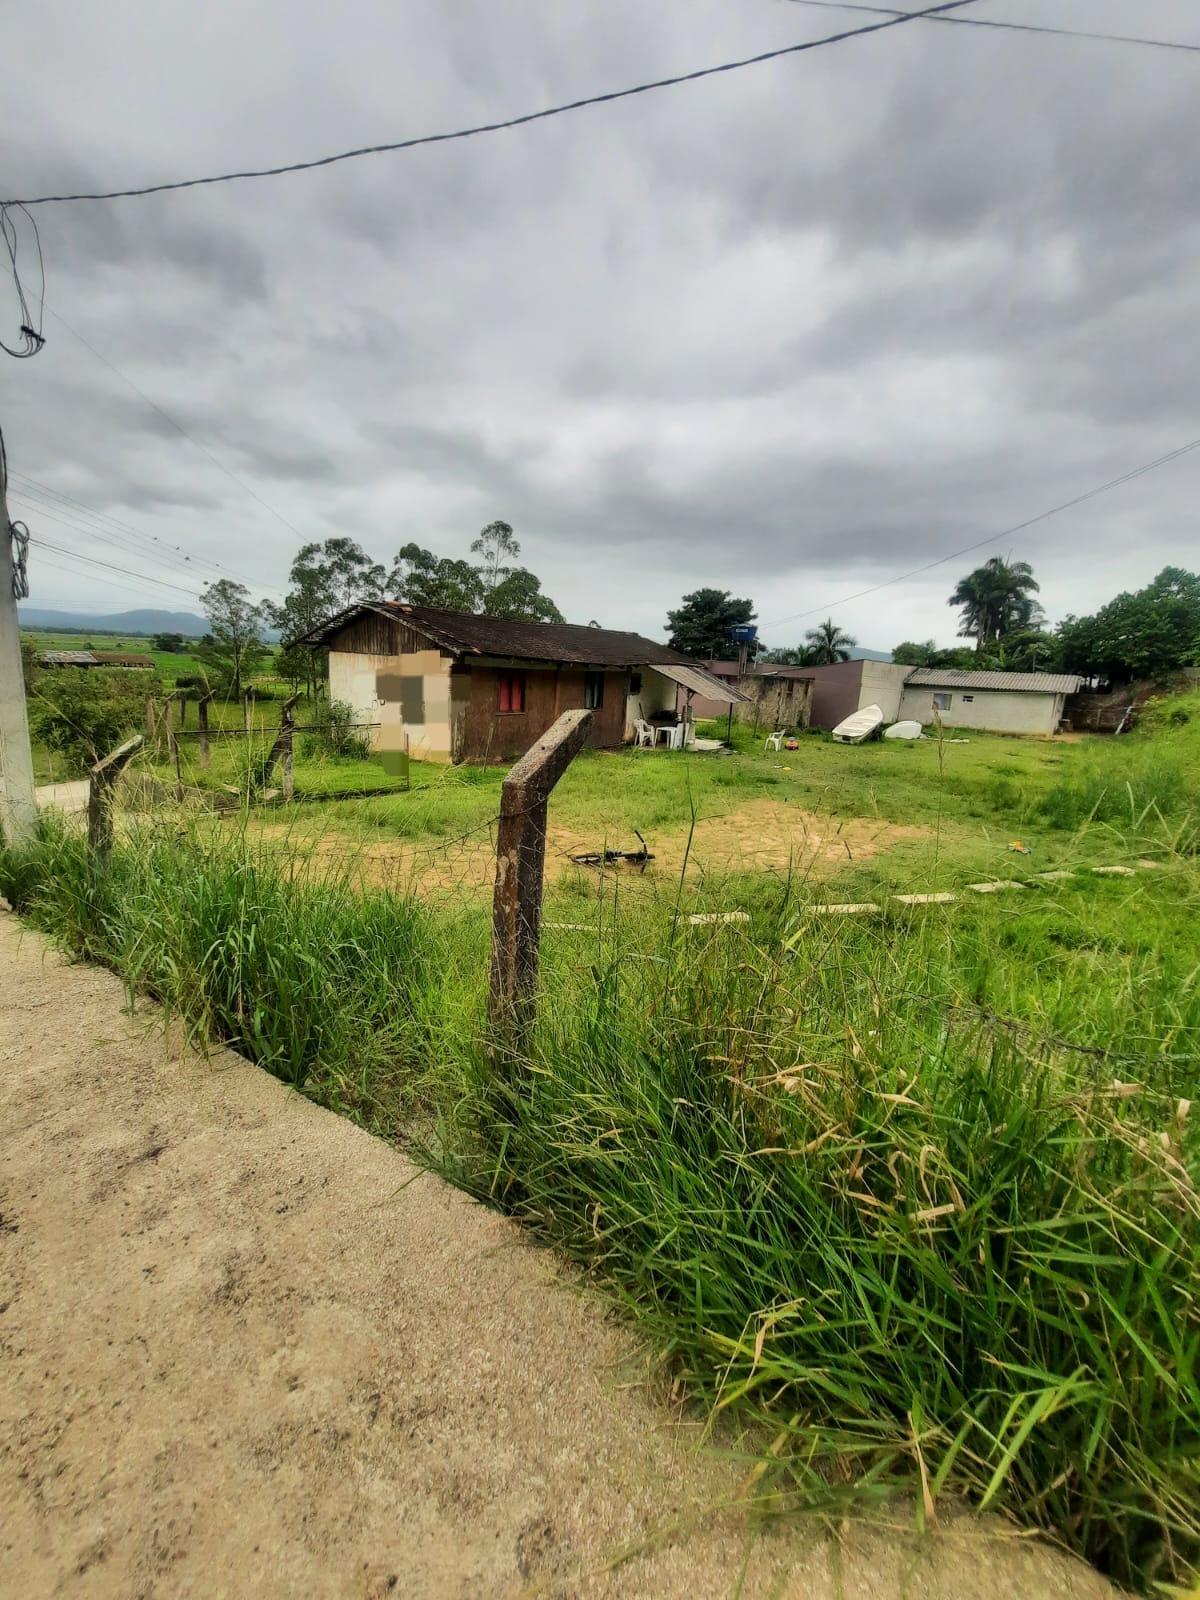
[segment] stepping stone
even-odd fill
[[[956,901],[957,895],[951,892],[936,892],[932,893],[897,895],[891,896],[892,900],[898,903],[911,905],[934,904],[944,904]]]
[[[1136,867],[1143,870],[1157,870],[1161,868],[1162,863],[1158,861],[1143,858],[1136,861]]]
[[[1022,889],[1026,886],[1017,880],[998,880],[971,884],[967,886],[971,891],[982,894],[988,894],[1013,889]]]
[[[595,930],[592,925],[580,924],[565,922],[547,922],[542,925],[548,929],[568,931],[579,931],[594,932]]]
[[[1124,865],[1112,865],[1108,866],[1095,866],[1090,869],[1094,874],[1105,875],[1135,876],[1134,869]]]
[[[698,925],[747,922],[751,920],[749,914],[742,911],[729,911],[720,913],[692,914],[688,916],[688,922],[693,925]]]
[[[1075,874],[1072,870],[1064,869],[1041,872],[1035,875],[1040,880],[1053,882],[1065,880],[1073,877]]]
[[[809,909],[813,914],[845,914],[878,913],[881,909],[879,905],[871,902],[861,903],[832,903],[812,905]]]

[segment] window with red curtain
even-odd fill
[[[523,713],[525,709],[525,672],[517,671],[498,673],[498,712],[503,713]]]

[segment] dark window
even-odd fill
[[[641,692],[642,688],[642,675],[639,671],[630,673],[629,694],[637,694]]]
[[[516,714],[525,712],[525,674],[521,671],[503,672],[498,674],[498,709],[500,713]]]
[[[952,699],[951,693],[947,692],[935,691],[932,696],[932,702],[934,710],[945,710],[950,708]]]
[[[961,699],[965,702],[972,702],[975,697],[971,694],[963,694]]]
[[[603,706],[604,683],[604,674],[600,672],[590,672],[586,674],[584,690],[584,707],[590,709],[599,709]]]

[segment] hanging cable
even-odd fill
[[[43,254],[37,225],[29,209],[20,202],[0,204],[0,230],[7,253],[18,302],[20,321],[19,328],[22,344],[15,348],[0,338],[0,348],[15,359],[26,359],[38,354],[45,342],[41,331],[44,312],[45,275]],[[11,214],[14,210],[22,213],[32,229],[36,248],[40,281],[36,327],[20,276],[17,263],[19,240],[17,223]]]
[[[834,34],[769,50],[750,56],[598,94],[494,122],[344,151],[323,157],[268,168],[248,169],[127,189],[38,196],[6,203],[29,205],[139,197],[164,192],[247,179],[271,177],[329,166],[343,161],[475,137],[541,121],[595,105],[609,103],[720,75],[827,46],[933,15],[960,9],[975,0],[945,0],[939,4]]]
[[[12,562],[13,566],[12,590],[14,598],[18,600],[29,598],[28,568],[28,551],[30,536],[28,528],[23,521],[15,521],[8,517],[7,502],[8,475],[6,451],[2,429],[0,429],[0,503],[7,526],[0,532],[0,536],[9,539],[13,546]]]

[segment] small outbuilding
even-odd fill
[[[864,660],[808,668],[813,678],[812,725],[831,730],[847,717],[871,705],[880,706],[885,724],[914,719],[927,727],[939,718],[944,726],[1003,733],[1050,735],[1059,730],[1068,698],[1078,691],[1085,680],[1075,675],[923,668]]]
[[[962,727],[994,732],[1049,735],[1057,732],[1063,719],[1066,700],[1080,689],[1083,679],[1075,675],[994,671],[975,672],[932,668],[916,668],[905,679],[897,717],[931,723],[937,716],[945,727]]]
[[[329,697],[349,704],[362,722],[371,725],[371,745],[385,754],[401,749],[423,759],[479,762],[515,759],[524,753],[566,709],[592,709],[591,744],[610,748],[635,739],[639,724],[674,746],[689,740],[693,701],[702,695],[728,709],[746,698],[679,652],[638,635],[585,625],[535,622],[444,610],[394,601],[370,601],[348,608],[295,642],[329,651]]]

